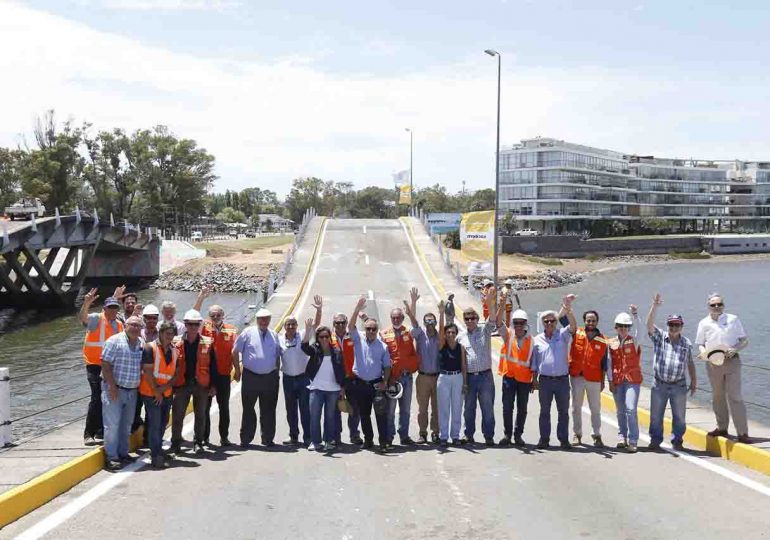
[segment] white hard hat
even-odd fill
[[[158,316],[161,314],[156,306],[152,304],[147,304],[149,305],[145,306],[142,312],[143,315],[154,315]]]
[[[511,316],[511,320],[528,320],[528,318],[527,314],[524,310],[520,309],[518,309],[513,312]]]
[[[633,320],[632,316],[627,313],[623,312],[617,315],[615,319],[614,324],[619,325],[633,325]]]
[[[266,308],[262,308],[257,311],[256,316],[257,318],[266,317],[270,317],[272,316],[271,312],[267,309]]]
[[[183,321],[188,322],[202,322],[203,319],[199,311],[191,309],[184,313]]]
[[[506,279],[504,282],[505,285],[512,285],[513,283],[512,279],[508,278],[510,279]]]

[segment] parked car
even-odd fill
[[[538,236],[542,233],[534,229],[520,229],[522,230],[517,230],[514,234],[514,236]]]
[[[5,208],[5,214],[10,220],[14,220],[18,217],[22,219],[29,219],[31,216],[40,217],[44,216],[46,211],[45,207],[39,198],[23,198],[12,205]]]
[[[228,233],[230,237],[233,237],[237,239],[239,235],[238,231],[235,229],[230,229]]]
[[[202,232],[200,231],[193,231],[191,235],[191,240],[194,241],[202,241],[203,237]]]
[[[252,230],[248,230],[245,232],[245,236],[248,238],[256,238],[257,234],[256,231]]]

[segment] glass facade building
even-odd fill
[[[702,231],[742,229],[765,232],[770,224],[770,162],[716,161],[666,159],[628,154],[585,146],[548,138],[527,139],[500,151],[500,211],[514,213],[521,227],[533,228],[549,233],[590,230],[592,221],[609,219],[641,222],[647,218],[659,218],[679,222],[680,228]]]

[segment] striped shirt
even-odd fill
[[[128,338],[125,332],[121,332],[108,338],[104,345],[102,352],[102,362],[111,364],[113,376],[116,385],[123,388],[134,389],[138,387],[140,382],[141,365],[144,346],[145,342],[140,337],[133,348],[129,344]]]
[[[692,358],[692,342],[687,338],[681,335],[677,342],[672,342],[667,332],[663,332],[660,328],[655,327],[654,332],[649,335],[653,343],[653,368],[655,378],[663,382],[670,383],[677,382],[685,379],[685,372],[687,364]]]

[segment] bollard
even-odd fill
[[[0,368],[0,448],[11,444],[10,406],[10,385],[9,368]]]

